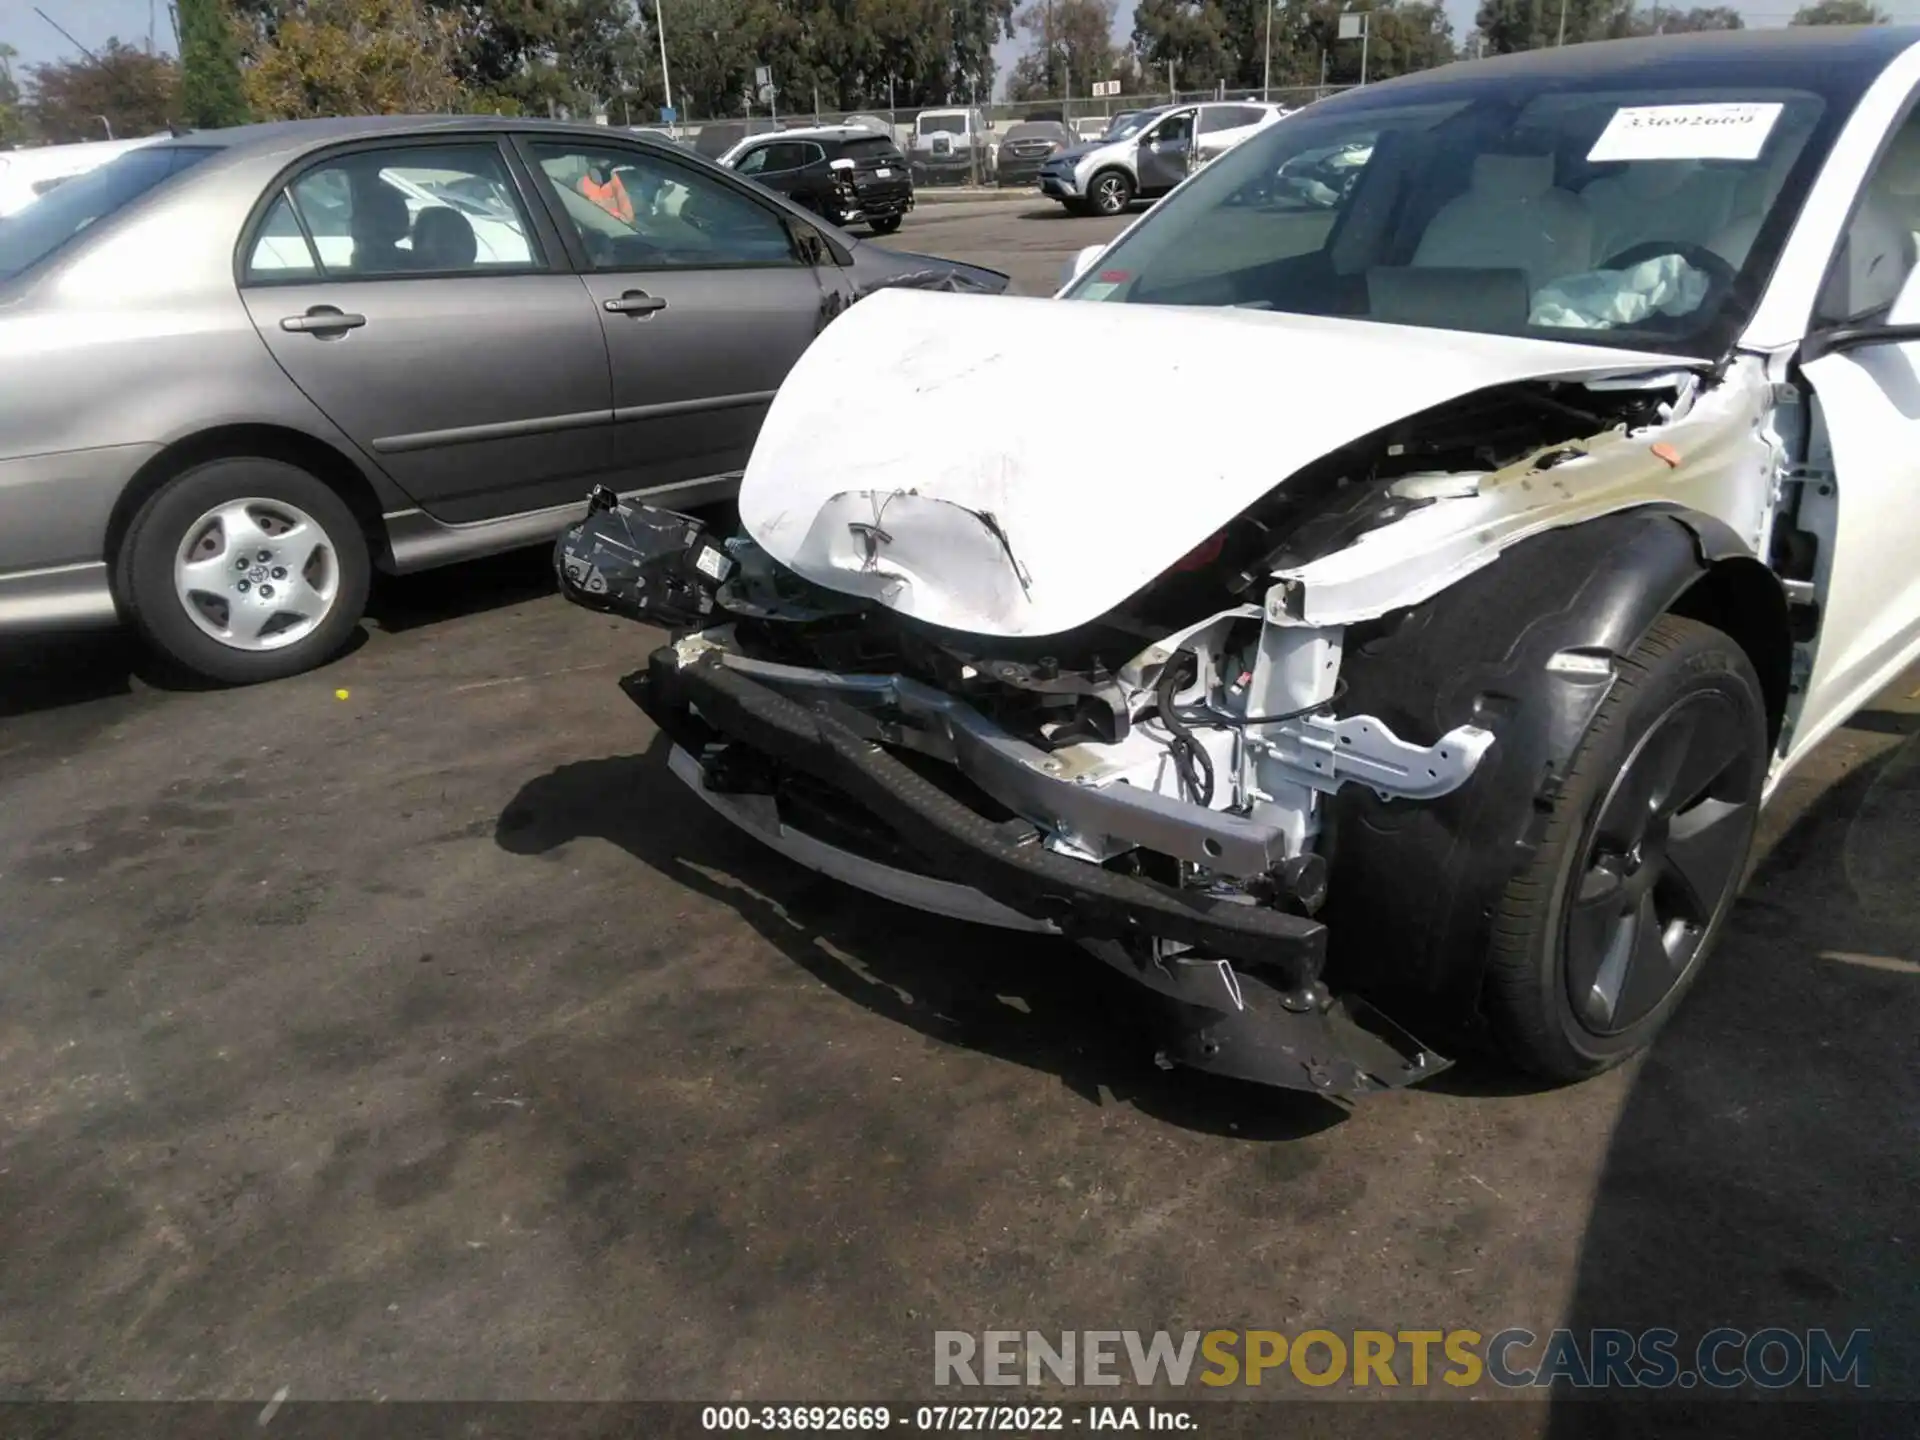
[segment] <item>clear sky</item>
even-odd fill
[[[92,49],[113,35],[128,43],[145,45],[150,27],[158,49],[172,50],[173,44],[166,0],[0,0],[0,40],[15,47],[23,64],[74,56],[79,52],[34,10],[36,4],[81,44]],[[1732,0],[1752,26],[1783,25],[1798,6],[1794,0]],[[1478,0],[1445,0],[1457,37],[1463,37],[1471,27]],[[1920,19],[1920,0],[1904,0],[1890,4],[1882,0],[1883,7],[1903,21]],[[1024,39],[1004,43],[997,51],[1003,74],[1024,46]],[[1131,0],[1120,0],[1115,30],[1122,37],[1131,32]],[[662,0],[670,10],[674,0]]]

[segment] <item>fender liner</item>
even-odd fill
[[[1772,733],[1777,737],[1791,654],[1784,593],[1733,530],[1712,517],[1670,506],[1639,507],[1541,534],[1515,544],[1496,561],[1418,606],[1349,629],[1345,645],[1343,713],[1372,713],[1408,739],[1427,742],[1466,722],[1494,731],[1496,741],[1469,783],[1435,802],[1388,802],[1354,785],[1330,799],[1321,845],[1332,863],[1329,901],[1321,915],[1332,938],[1327,980],[1455,1030],[1473,1025],[1492,920],[1503,889],[1536,851],[1574,751],[1613,684],[1611,661],[1627,655],[1664,612],[1740,613],[1742,636],[1768,698]],[[1690,593],[1713,596],[1711,603],[1690,603]]]

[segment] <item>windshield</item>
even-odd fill
[[[962,134],[966,132],[966,117],[961,115],[941,115],[937,116],[920,116],[917,121],[917,133],[924,135],[936,133]]]
[[[1724,353],[1745,323],[1851,96],[1761,85],[1634,85],[1606,73],[1586,78],[1399,86],[1379,96],[1315,105],[1230,151],[1142,222],[1069,291],[1069,298],[1121,302],[1231,306],[1699,354]]]
[[[1143,129],[1157,116],[1158,112],[1136,112],[1116,116],[1103,138],[1110,140],[1115,140],[1130,137]]]
[[[20,211],[0,220],[0,281],[10,280],[44,259],[94,223],[123,208],[158,185],[215,152],[208,148],[150,146],[129,152],[99,168],[69,178]]]

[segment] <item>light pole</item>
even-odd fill
[[[672,133],[677,136],[678,122],[677,112],[674,112],[663,17],[660,0],[654,0],[656,15],[656,25],[659,41],[666,109],[674,114],[671,121]]]
[[[1262,99],[1264,104],[1270,102],[1271,74],[1271,47],[1274,10],[1277,6],[1279,0],[1267,0],[1267,10],[1266,17]]]
[[[1368,48],[1370,37],[1370,11],[1344,11],[1339,15],[1338,38],[1344,40],[1358,38],[1362,39],[1362,57],[1360,73],[1360,86],[1366,85]]]
[[[1558,31],[1556,41],[1556,48],[1563,46],[1566,25],[1567,11],[1567,0],[1561,0],[1559,11]]]

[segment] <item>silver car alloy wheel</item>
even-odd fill
[[[1124,207],[1123,190],[1123,183],[1117,176],[1108,175],[1097,181],[1094,187],[1094,198],[1096,206],[1102,214],[1111,215],[1120,213]]]
[[[254,652],[280,649],[299,641],[320,625],[334,605],[341,581],[335,546],[323,528],[309,514],[281,500],[242,497],[209,510],[187,530],[175,558],[175,591],[190,620],[209,637],[233,649]]]

